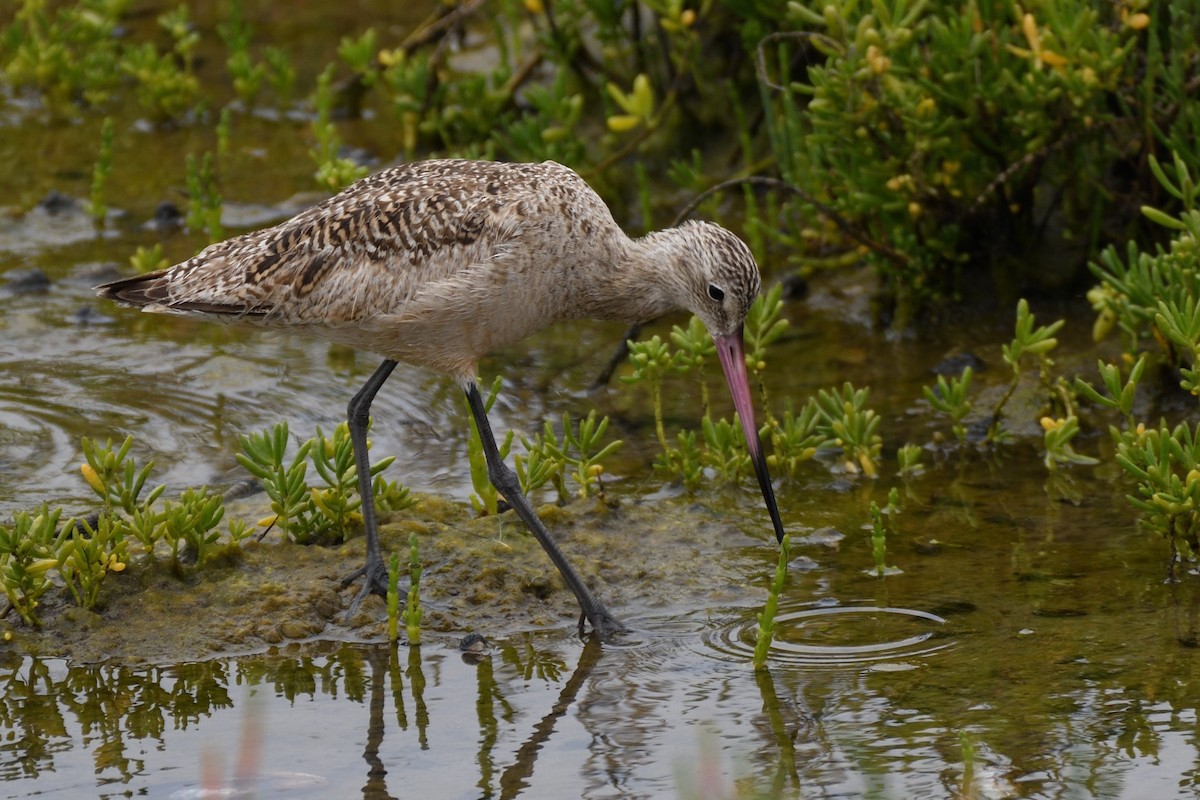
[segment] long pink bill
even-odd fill
[[[735,408],[740,419],[749,452],[755,471],[778,541],[782,542],[784,533],[754,416],[753,404],[745,362],[742,332],[740,328],[735,333],[714,338],[718,356],[731,392]]]

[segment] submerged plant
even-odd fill
[[[654,409],[655,432],[660,445],[665,452],[669,448],[663,422],[662,385],[664,377],[676,368],[677,363],[672,357],[668,346],[656,335],[647,341],[628,341],[629,360],[633,367],[631,374],[621,376],[620,380],[626,384],[649,383]]]
[[[269,46],[264,51],[265,79],[276,96],[276,100],[280,109],[285,110],[291,105],[296,81],[296,71],[285,50],[279,47]]]
[[[920,461],[922,448],[918,445],[907,443],[897,449],[898,474],[905,478],[921,474],[924,468]]]
[[[235,2],[228,17],[217,25],[217,32],[228,49],[226,64],[236,95],[247,109],[253,106],[267,72],[266,65],[254,61],[250,51],[253,29],[242,17],[239,5]]]
[[[1052,362],[1047,356],[1058,344],[1055,334],[1064,324],[1063,319],[1044,326],[1036,326],[1034,315],[1030,311],[1027,301],[1023,297],[1017,304],[1015,334],[1010,343],[1002,346],[1002,357],[1012,370],[1012,377],[1005,393],[1001,396],[993,410],[986,440],[992,442],[1002,439],[1005,435],[1001,422],[1003,410],[1019,385],[1028,356],[1037,361],[1041,383],[1049,390],[1052,383],[1049,372]],[[1065,390],[1060,397],[1066,398]]]
[[[765,369],[768,348],[782,336],[789,324],[788,320],[782,317],[783,306],[782,297],[783,285],[777,283],[765,293],[756,297],[747,315],[744,325],[744,332],[747,368],[753,373],[760,376]],[[764,393],[764,408],[770,410]]]
[[[134,80],[138,103],[156,123],[163,123],[180,118],[187,112],[194,110],[201,99],[201,88],[198,80],[186,65],[188,60],[181,61],[179,52],[163,52],[150,42],[129,45],[121,56],[120,69]],[[177,48],[187,48],[187,39],[177,42]]]
[[[409,539],[409,572],[410,584],[407,594],[406,604],[403,616],[408,640],[411,645],[419,645],[421,640],[421,632],[420,625],[423,614],[419,594],[422,569],[418,549],[418,536],[412,532]]]
[[[740,481],[750,463],[736,419],[713,419],[707,408],[708,391],[701,372],[713,353],[712,339],[694,316],[686,329],[675,325],[670,336],[677,350],[673,351],[657,335],[641,342],[628,341],[631,372],[620,379],[626,384],[649,383],[653,402],[656,434],[662,449],[655,462],[656,469],[680,481],[690,491],[698,487],[706,477],[730,483]],[[800,465],[824,449],[841,449],[844,455],[841,463],[845,471],[873,476],[878,472],[882,440],[877,433],[881,418],[866,405],[870,391],[845,384],[841,389],[821,390],[815,398],[810,398],[797,414],[788,405],[781,420],[770,412],[769,398],[762,389],[765,420],[759,435],[773,445],[768,462],[790,476],[797,475]],[[745,324],[748,370],[760,375],[765,370],[768,348],[780,338],[789,324],[782,314],[782,289],[778,286],[756,299]],[[667,377],[694,371],[699,375],[705,410],[700,420],[700,434],[686,430],[678,432],[672,446],[663,423],[662,388]]]
[[[102,226],[107,217],[108,207],[105,197],[106,184],[112,169],[112,150],[114,135],[114,124],[111,117],[105,117],[101,126],[101,137],[99,155],[93,169],[88,206],[88,211],[92,218],[95,225]]]
[[[1097,459],[1076,452],[1069,443],[1079,432],[1078,418],[1072,415],[1064,418],[1041,417],[1040,424],[1044,431],[1044,445],[1045,449],[1044,460],[1047,469],[1053,470],[1062,465],[1076,464],[1081,465],[1093,465],[1099,463]]]
[[[827,431],[822,430],[824,425],[822,413],[816,402],[810,400],[801,408],[799,413],[793,413],[790,403],[785,409],[781,419],[770,428],[769,435],[774,452],[769,458],[771,465],[781,468],[784,474],[794,477],[802,464],[813,458],[819,450],[834,444]]]
[[[514,458],[518,479],[523,491],[528,495],[550,482],[555,487],[559,502],[566,502],[567,496],[564,478],[568,461],[565,454],[564,442],[560,441],[550,421],[546,419],[542,434],[536,434],[529,438],[522,437],[521,441],[525,449],[525,455],[517,454]],[[564,413],[564,423],[568,420]]]
[[[968,364],[959,376],[948,380],[942,375],[938,375],[935,387],[923,386],[923,393],[926,400],[935,410],[950,417],[952,425],[952,431],[959,443],[966,442],[966,429],[962,422],[972,409],[972,404],[967,396],[973,375],[972,369]]]
[[[899,491],[893,487],[889,492],[885,508],[881,509],[876,502],[872,501],[869,507],[872,527],[871,540],[874,565],[873,573],[880,578],[901,572],[898,568],[886,564],[887,551],[887,535],[889,524],[885,521],[885,517],[890,519],[899,513]]]
[[[399,602],[399,558],[398,554],[393,553],[389,560],[386,600],[387,614],[387,629],[389,642],[394,643],[398,640]]]
[[[325,482],[326,488],[311,487],[310,494],[313,504],[321,518],[319,523],[344,541],[348,539],[351,532],[361,524],[361,499],[358,494],[358,479],[352,444],[349,434],[348,423],[342,422],[335,427],[332,438],[327,439],[318,426],[314,447],[308,451],[316,472]],[[370,467],[372,477],[378,479],[380,473],[394,462],[394,456],[377,459]],[[405,503],[405,498],[392,495],[385,500],[389,506]]]
[[[1074,383],[1074,388],[1076,392],[1097,405],[1118,411],[1123,415],[1128,429],[1135,428],[1133,406],[1137,388],[1145,371],[1148,359],[1144,353],[1131,368],[1128,378],[1122,383],[1120,365],[1098,362],[1098,369],[1102,383],[1108,392],[1107,396],[1101,394],[1089,383],[1077,377]]]
[[[40,621],[36,611],[42,595],[53,586],[48,573],[60,564],[56,556],[64,534],[59,533],[58,523],[62,510],[44,506],[35,516],[23,511],[15,514],[11,525],[0,525],[0,582],[10,605],[27,625],[39,625]]]
[[[695,374],[701,391],[701,414],[708,415],[710,409],[708,385],[704,375],[705,366],[712,362],[716,355],[715,343],[698,317],[691,316],[686,328],[674,325],[669,337],[677,348],[672,357],[674,366],[682,373]]]
[[[1180,554],[1194,558],[1200,557],[1200,422],[1193,427],[1181,422],[1172,428],[1163,420],[1155,429],[1140,424],[1133,430],[1113,431],[1117,447],[1116,459],[1123,469],[1137,481],[1136,495],[1128,495],[1129,502],[1145,515],[1142,524],[1164,536],[1170,544],[1173,557]]]
[[[130,263],[136,273],[144,273],[167,267],[171,264],[164,254],[161,243],[156,243],[149,247],[139,246],[130,257]]]
[[[870,393],[868,388],[855,389],[848,381],[840,389],[820,390],[815,400],[820,418],[817,428],[837,447],[843,451],[842,467],[848,472],[855,473],[860,472],[869,477],[875,477],[878,473],[879,459],[883,441],[877,432],[880,422],[878,415],[866,405]]]
[[[1116,247],[1110,246],[1089,266],[1099,282],[1087,295],[1097,315],[1093,328],[1093,337],[1099,342],[1115,329],[1122,331],[1125,353],[1135,356],[1142,348],[1142,340],[1154,339],[1161,348],[1168,362],[1175,366],[1194,368],[1196,343],[1195,304],[1200,292],[1200,186],[1192,174],[1197,165],[1190,167],[1179,151],[1173,151],[1173,163],[1166,167],[1151,155],[1148,161],[1159,184],[1182,209],[1175,215],[1151,206],[1142,206],[1143,215],[1172,236],[1168,248],[1157,247],[1155,252],[1143,252],[1133,239],[1127,243],[1124,259]]]
[[[756,670],[764,669],[775,631],[775,617],[777,612],[779,597],[782,593],[786,583],[788,564],[790,560],[790,534],[785,534],[780,544],[780,549],[773,580],[770,586],[767,600],[763,609],[757,616],[758,624],[753,662]]]
[[[701,457],[701,463],[711,468],[718,480],[725,483],[736,483],[750,469],[750,458],[736,413],[732,421],[722,418],[714,423],[709,416],[702,417],[702,430],[705,449]]]
[[[210,242],[225,238],[221,221],[222,203],[212,153],[207,153],[198,161],[194,154],[189,153],[186,158],[186,181],[188,193],[188,202],[186,220],[189,229],[196,232],[205,232]]]
[[[375,474],[372,488],[377,516],[381,518],[403,511],[416,505],[418,500],[410,494],[409,489],[398,480],[388,481],[380,474]],[[377,472],[373,467],[373,474]]]
[[[177,500],[155,507],[164,490],[161,485],[142,497],[152,464],[138,466],[131,454],[133,439],[128,436],[120,445],[83,438],[81,477],[103,502],[100,512],[89,519],[71,519],[59,526],[62,509],[45,507],[37,514],[17,512],[12,525],[0,525],[0,589],[26,625],[40,624],[36,610],[42,596],[55,585],[49,576],[55,571],[69,594],[80,607],[95,609],[109,574],[123,572],[139,548],[152,560],[158,544],[165,544],[175,570],[181,569],[181,553],[189,553],[197,569],[203,568],[221,537],[218,526],[225,517],[223,496],[204,489],[185,488]],[[298,543],[330,538],[334,520],[341,518],[345,524],[361,501],[355,496],[339,507],[343,516],[333,513],[331,496],[356,483],[353,465],[346,466],[347,433],[339,428],[330,440],[321,435],[300,444],[295,458],[287,461],[288,430],[285,422],[270,430],[243,438],[244,452],[237,457],[263,483],[276,513],[267,524],[278,524]],[[382,510],[398,510],[414,503],[406,488],[375,475],[375,500]],[[327,476],[336,484],[326,488],[318,504],[304,480],[310,453],[319,446],[323,454],[315,462],[319,473]],[[231,520],[226,530],[235,545],[253,532],[243,520]],[[385,468],[392,459],[380,459],[372,472]],[[344,537],[347,531],[337,528],[336,535]]]
[[[655,467],[666,474],[675,476],[687,490],[696,491],[704,481],[704,454],[697,444],[697,435],[695,431],[679,431],[676,437],[677,447],[664,450],[656,460]]]
[[[98,515],[92,542],[82,543],[75,541],[79,526],[89,526],[86,522],[68,525],[73,529],[66,553],[59,552],[60,572],[65,568],[64,581],[77,585],[76,598],[94,602],[99,583],[106,573],[97,566],[105,563],[94,549],[110,541],[116,555],[108,554],[107,570],[122,570],[129,557],[127,538],[137,541],[147,553],[153,553],[156,543],[164,539],[170,549],[173,563],[178,567],[181,547],[190,553],[198,567],[202,566],[221,534],[215,529],[225,514],[222,496],[203,489],[185,489],[175,503],[167,502],[161,511],[154,508],[165,487],[158,486],[143,499],[141,493],[150,473],[152,462],[138,468],[129,454],[133,437],[129,437],[114,451],[111,439],[103,448],[91,439],[82,439],[85,461],[81,469],[84,479],[105,502],[104,510]],[[229,530],[234,541],[245,535],[245,525],[230,522]]]
[[[341,139],[332,120],[334,96],[332,83],[334,72],[332,63],[318,77],[317,85],[312,99],[316,114],[312,122],[312,130],[317,142],[310,152],[317,167],[315,178],[322,188],[333,191],[339,190],[367,174],[368,169],[341,155]]]
[[[516,469],[523,491],[527,494],[549,483],[554,486],[560,503],[567,501],[566,477],[569,470],[580,498],[586,498],[595,493],[603,497],[601,477],[605,470],[603,461],[618,450],[623,443],[620,439],[601,445],[609,424],[607,416],[599,417],[594,409],[573,427],[569,414],[563,413],[561,424],[563,433],[561,440],[548,420],[544,425],[543,433],[522,440],[526,453],[515,455]]]
[[[706,468],[710,476],[727,483],[737,482],[748,471],[749,459],[736,417],[713,419],[709,406],[709,393],[704,371],[715,355],[713,340],[700,320],[693,316],[686,327],[674,326],[670,334],[675,351],[656,334],[647,340],[627,342],[632,372],[619,378],[626,384],[649,384],[654,411],[655,433],[662,450],[654,463],[657,470],[678,480],[689,490],[694,490],[704,481]],[[781,336],[788,324],[782,317],[782,296],[780,286],[755,299],[743,328],[747,349],[746,361],[750,371],[758,375],[764,370],[767,348]],[[669,375],[694,374],[700,387],[703,413],[700,419],[700,431],[679,431],[674,438],[674,447],[665,430],[662,395],[664,382]],[[798,462],[812,456],[820,437],[811,437],[812,412],[798,420],[788,413],[782,427],[771,412],[766,393],[762,388],[765,415],[764,436],[768,435],[777,447],[771,461],[784,464],[790,474]]]

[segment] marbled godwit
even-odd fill
[[[278,226],[220,241],[174,267],[96,287],[100,295],[148,311],[293,329],[381,355],[385,359],[348,405],[348,417],[362,498],[371,498],[366,437],[371,401],[399,362],[430,367],[455,377],[463,388],[482,440],[491,481],[539,541],[578,600],[583,613],[603,640],[622,629],[574,570],[523,495],[515,474],[500,458],[475,378],[477,359],[496,348],[514,343],[559,320],[582,318],[642,322],[680,308],[696,314],[712,333],[777,537],[783,532],[755,423],[743,352],[742,323],[760,285],[759,271],[746,245],[732,233],[710,223],[691,222],[632,241],[623,233],[598,195],[573,171],[556,163],[518,164],[441,160],[414,163],[378,172]],[[386,591],[386,568],[380,549],[373,503],[363,500],[367,563],[342,585],[362,575],[365,583],[358,597]]]

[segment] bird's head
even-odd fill
[[[746,440],[749,454],[778,540],[782,541],[784,533],[755,420],[744,354],[743,323],[760,287],[759,270],[747,245],[731,232],[711,223],[691,222],[679,228],[679,238],[683,243],[683,296],[681,304],[701,320],[712,336]]]
[[[740,333],[745,318],[760,288],[760,272],[749,249],[739,237],[718,225],[705,222],[689,222],[680,227],[681,239],[684,243],[685,280],[683,306],[698,317],[715,339]]]

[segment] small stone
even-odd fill
[[[64,319],[68,322],[75,325],[85,326],[109,324],[112,322],[112,318],[100,312],[94,307],[89,305],[85,305],[78,308]]]
[[[459,643],[459,650],[465,653],[483,653],[491,648],[486,638],[479,634],[475,633],[470,633],[462,638]]]
[[[279,627],[279,631],[286,639],[300,639],[307,638],[311,633],[308,626],[296,620],[288,620],[281,623]]]
[[[183,224],[185,216],[178,206],[168,201],[164,201],[159,203],[155,210],[153,218],[149,225],[153,228],[159,230],[180,228]]]
[[[52,190],[39,202],[38,206],[48,213],[55,214],[72,210],[77,206],[77,201],[73,198],[63,194],[56,190]]]
[[[960,351],[949,355],[931,369],[933,374],[949,377],[958,377],[966,367],[970,366],[973,372],[977,373],[986,370],[986,364],[977,356],[969,352]]]
[[[7,271],[3,275],[6,290],[15,294],[25,294],[46,292],[50,286],[50,281],[47,275],[39,268],[15,269]]]

